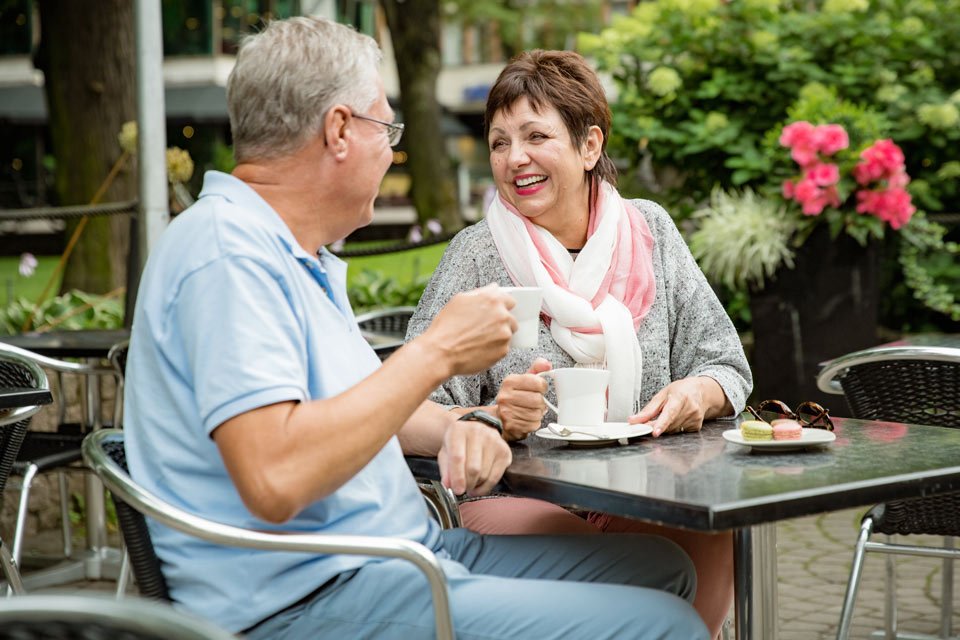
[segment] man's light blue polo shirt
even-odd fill
[[[140,286],[127,368],[125,419],[127,458],[133,478],[175,506],[217,521],[253,529],[395,536],[414,540],[438,550],[440,529],[428,516],[395,437],[353,478],[332,495],[310,506],[288,523],[277,526],[258,520],[245,509],[210,435],[223,422],[246,411],[281,401],[305,401],[339,395],[378,368],[379,360],[360,334],[346,296],[346,264],[323,250],[319,256],[307,254],[275,211],[243,182],[225,173],[207,172],[199,201],[173,221],[149,258]],[[322,556],[237,549],[208,544],[151,522],[151,534],[173,597],[180,606],[235,632],[243,630],[306,596],[337,574],[375,560],[353,556]],[[321,285],[319,272],[329,277],[333,301]],[[317,210],[317,216],[338,214]]]

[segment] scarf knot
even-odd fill
[[[595,208],[590,211],[586,242],[575,260],[554,236],[519,213],[497,195],[487,208],[486,219],[499,254],[512,281],[518,286],[537,286],[544,290],[542,312],[558,345],[580,364],[601,364],[611,371],[607,420],[620,421],[637,412],[642,375],[642,358],[637,330],[652,305],[656,292],[653,268],[653,237],[641,212],[622,198],[612,185],[601,181]]]

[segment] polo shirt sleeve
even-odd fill
[[[253,409],[284,401],[305,401],[308,396],[305,332],[284,278],[275,268],[253,258],[240,256],[228,256],[219,258],[192,272],[183,282],[172,306],[171,321],[180,333],[200,417],[207,434],[229,419]]]

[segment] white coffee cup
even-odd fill
[[[502,287],[501,289],[515,300],[515,306],[511,309],[511,313],[517,321],[518,327],[511,339],[510,348],[536,348],[538,344],[540,321],[540,313],[543,291],[538,287]]]
[[[559,368],[537,374],[554,382],[559,407],[547,401],[547,406],[557,414],[557,424],[567,427],[595,427],[604,424],[607,405],[607,390],[610,374],[608,370],[587,368]]]

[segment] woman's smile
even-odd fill
[[[514,179],[515,190],[518,196],[528,196],[537,193],[543,189],[548,178],[547,176],[540,174],[524,174]]]

